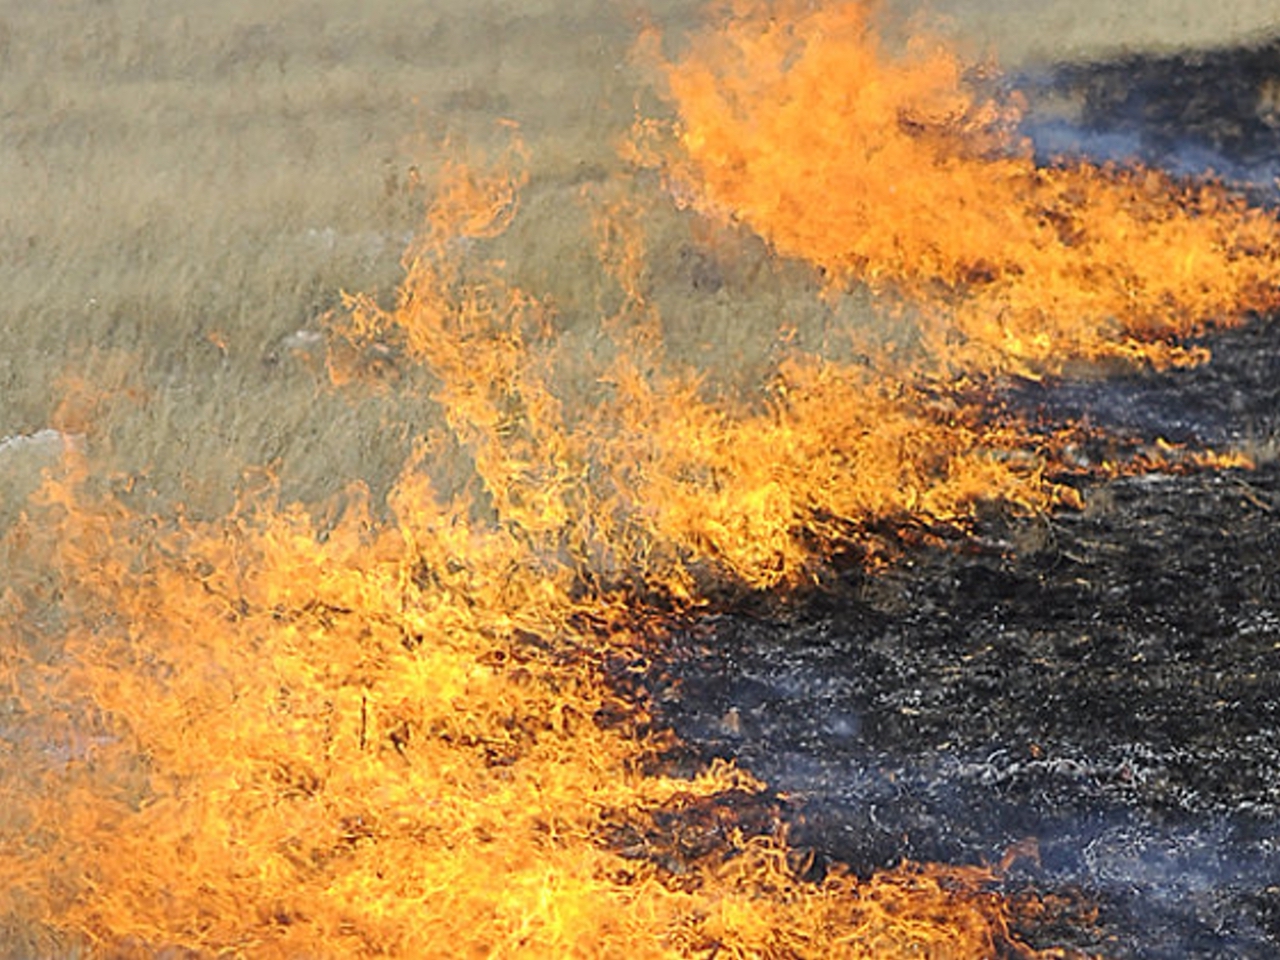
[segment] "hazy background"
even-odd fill
[[[247,466],[275,465],[286,498],[318,499],[360,476],[379,489],[393,475],[429,411],[395,390],[337,395],[325,385],[320,319],[344,290],[392,291],[404,242],[415,227],[443,140],[457,156],[481,155],[510,137],[500,118],[517,122],[531,158],[523,215],[503,247],[517,279],[556,298],[569,324],[588,321],[599,306],[582,194],[621,168],[614,145],[640,106],[660,109],[627,52],[643,23],[657,24],[672,43],[699,22],[702,3],[620,0],[447,0],[440,2],[297,0],[276,3],[218,0],[193,5],[144,0],[5,1],[0,8],[0,523],[12,517],[65,436],[80,436],[118,492],[137,500],[182,501],[197,514],[225,511]],[[1010,66],[1152,49],[1239,42],[1272,33],[1280,19],[1278,0],[1159,0],[1141,3],[938,0],[939,23],[970,53],[993,50]],[[710,356],[733,340],[738,363],[765,349],[786,298],[785,266],[759,271],[760,251],[748,242],[714,260],[689,240],[690,225],[673,215],[656,239],[653,270],[662,294],[681,305],[676,348]],[[748,306],[723,296],[734,271],[757,286]],[[906,16],[915,6],[894,0],[889,12]]]
[[[1067,60],[1113,57],[1130,52],[1165,53],[1187,48],[1205,48],[1247,43],[1273,36],[1280,30],[1280,4],[1275,0],[1226,0],[1220,3],[1207,3],[1202,0],[1136,0],[1126,3],[1110,3],[1105,0],[935,0],[929,6],[935,15],[949,19],[954,33],[965,44],[992,45],[1003,65],[1021,67]],[[891,7],[898,12],[916,6],[902,0],[892,0]]]

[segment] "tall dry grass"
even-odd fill
[[[581,184],[615,163],[612,139],[630,119],[637,80],[626,59],[636,24],[614,4],[597,2],[426,2],[305,0],[266,5],[236,0],[187,5],[137,0],[0,4],[0,362],[0,440],[50,428],[86,436],[91,452],[118,482],[202,512],[225,511],[246,466],[274,465],[287,497],[319,498],[357,476],[382,484],[402,463],[407,426],[424,414],[398,406],[394,395],[335,397],[316,372],[318,317],[337,303],[341,290],[391,290],[404,244],[421,215],[422,191],[447,139],[453,152],[485,151],[510,134],[496,120],[515,119],[533,157],[528,202],[541,223],[514,242],[525,269],[577,283],[563,253],[584,236],[585,213],[570,202]],[[12,519],[43,460],[31,445],[0,454],[0,519]]]

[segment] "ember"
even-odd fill
[[[1012,523],[1082,506],[1082,479],[1233,464],[1236,456],[1165,444],[1082,457],[1096,435],[1088,425],[1045,421],[999,397],[1014,373],[1035,380],[1099,359],[1191,367],[1207,355],[1174,339],[1275,307],[1280,226],[1214,185],[1186,185],[1149,170],[1038,167],[1012,136],[1017,104],[979,94],[956,56],[922,38],[900,60],[880,52],[863,5],[742,4],[673,62],[655,62],[676,116],[645,120],[624,151],[639,163],[581,195],[594,223],[600,306],[585,350],[550,299],[516,281],[501,244],[521,222],[529,153],[511,124],[508,153],[485,164],[445,160],[393,302],[357,292],[329,315],[323,371],[331,389],[422,391],[413,451],[383,508],[356,478],[327,514],[281,503],[269,476],[223,520],[147,515],[101,483],[89,441],[72,441],[3,542],[4,753],[0,904],[12,949],[39,955],[452,956],[1067,956],[1039,938],[1062,901],[1023,887],[1012,901],[999,888],[1038,848],[1007,844],[1001,866],[820,862],[791,841],[779,794],[728,758],[710,759],[677,740],[657,667],[707,619],[750,603],[784,603],[857,570],[872,579],[922,548],[967,541],[991,511]],[[665,215],[703,238],[726,238],[738,223],[767,242],[769,262],[795,257],[823,273],[793,295],[828,324],[831,350],[810,349],[783,315],[770,361],[751,382],[691,363],[666,345],[671,319],[650,284],[651,238]],[[728,702],[717,721],[735,739],[756,720]],[[875,307],[866,313],[841,307],[864,287]],[[738,296],[726,274],[699,283]],[[902,342],[874,342],[895,323]]]

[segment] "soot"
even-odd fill
[[[708,755],[734,758],[791,798],[793,841],[864,872],[908,858],[956,863],[997,863],[1015,850],[1006,882],[1087,898],[1101,909],[1097,924],[1074,932],[1075,945],[1116,957],[1266,957],[1280,945],[1280,530],[1280,468],[1270,464],[1255,471],[1131,477],[1094,491],[1089,511],[1055,518],[1030,531],[989,519],[967,552],[924,551],[886,577],[854,580],[785,617],[720,616],[705,634],[689,634],[668,665],[669,689],[656,691],[669,723]]]

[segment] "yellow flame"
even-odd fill
[[[659,622],[638,603],[646,591],[677,604],[698,603],[698,587],[726,575],[756,586],[782,582],[810,564],[817,511],[827,511],[830,537],[845,537],[857,517],[912,508],[945,514],[992,490],[967,477],[968,459],[990,473],[976,429],[959,455],[934,455],[923,431],[956,429],[814,362],[791,367],[771,409],[753,416],[701,401],[695,385],[622,356],[608,370],[614,394],[594,412],[566,415],[551,386],[541,307],[486,268],[468,278],[449,254],[453,240],[499,230],[519,177],[454,169],[444,183],[393,309],[353,296],[343,334],[349,342],[392,335],[435,375],[435,398],[476,479],[455,498],[437,497],[428,478],[438,449],[424,440],[390,498],[394,523],[375,523],[356,486],[341,521],[322,536],[304,511],[253,502],[219,524],[176,519],[162,529],[87,491],[88,463],[70,451],[66,477],[50,480],[7,546],[41,576],[6,587],[7,623],[44,604],[58,622],[45,663],[30,655],[30,638],[7,631],[5,671],[17,726],[5,775],[6,841],[2,857],[6,913],[29,921],[39,952],[81,944],[97,955],[147,955],[165,947],[249,955],[690,956],[717,949],[741,955],[894,956],[928,945],[941,956],[974,956],[1007,939],[1000,902],[982,892],[981,874],[909,868],[863,884],[836,872],[821,884],[800,880],[780,837],[747,837],[730,824],[697,856],[650,838],[638,849],[616,849],[608,837],[644,831],[650,812],[761,789],[746,773],[718,764],[689,779],[651,772],[666,736],[653,732],[642,704],[612,691],[606,661],[646,655]],[[803,433],[819,407],[848,403],[851,419],[814,436]],[[1011,482],[1038,506],[1048,502],[1032,471]]]
[[[1163,365],[1196,362],[1203,354],[1170,344],[1167,339],[1276,307],[1277,226],[1273,218],[1214,185],[1178,183],[1153,170],[1102,168],[1083,163],[1041,169],[1010,135],[1018,104],[984,99],[965,80],[965,63],[938,41],[918,36],[901,59],[883,54],[865,3],[734,3],[732,17],[697,38],[684,58],[665,67],[671,97],[679,113],[678,137],[683,156],[671,159],[670,172],[700,211],[739,220],[768,240],[779,253],[818,264],[834,290],[856,280],[907,298],[925,312],[927,342],[952,369],[1059,372],[1065,359],[1117,357]]]
[[[333,525],[262,496],[221,522],[145,518],[92,491],[89,462],[74,449],[2,545],[14,575],[3,585],[0,915],[33,954],[302,956],[971,957],[1020,952],[983,870],[906,865],[861,881],[839,870],[807,882],[781,832],[751,837],[728,808],[758,799],[764,786],[731,765],[713,764],[689,778],[660,771],[670,740],[619,677],[642,669],[662,635],[662,612],[691,612],[724,590],[777,589],[816,578],[830,552],[854,545],[874,565],[885,551],[884,524],[964,523],[983,499],[1031,512],[1078,503],[1076,493],[1046,480],[1058,443],[984,412],[939,371],[1055,370],[1070,356],[1194,360],[1161,337],[1274,304],[1275,224],[1212,188],[1178,188],[1158,175],[1076,167],[1040,172],[1003,137],[1008,114],[967,92],[957,59],[933,45],[893,62],[878,51],[861,6],[738,5],[734,19],[666,71],[682,127],[667,170],[700,211],[739,218],[782,252],[826,268],[830,295],[857,279],[924,313],[932,356],[922,368],[850,366],[793,348],[752,398],[722,396],[666,355],[646,283],[639,180],[601,203],[595,226],[603,266],[622,292],[621,306],[599,324],[612,346],[584,376],[591,403],[563,384],[554,312],[482,255],[518,213],[524,151],[518,146],[491,171],[447,165],[393,306],[354,294],[332,329],[331,375],[341,387],[375,348],[422,365],[443,427],[422,437],[389,499],[390,520],[377,520],[358,484]],[[658,813],[690,819],[701,809],[724,809],[696,845],[662,834]]]

